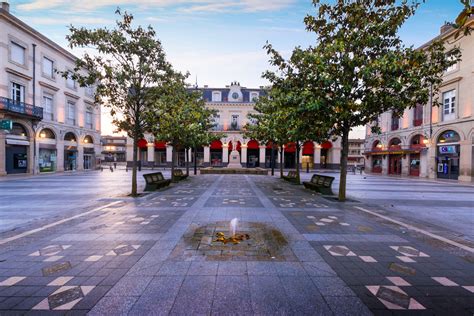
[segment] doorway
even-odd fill
[[[401,175],[402,159],[401,155],[390,155],[389,162],[389,174],[397,175]]]

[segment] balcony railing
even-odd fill
[[[213,131],[240,131],[242,127],[238,125],[217,125],[212,128]]]
[[[35,106],[22,102],[18,102],[4,97],[0,97],[0,110],[4,110],[10,112],[24,115],[32,117],[36,119],[43,120],[43,108]]]

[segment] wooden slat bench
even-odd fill
[[[145,191],[154,191],[160,188],[168,186],[171,182],[171,180],[167,179],[165,179],[161,172],[158,172],[154,173],[142,174],[146,182]]]
[[[175,169],[174,172],[173,176],[174,180],[180,181],[185,179],[189,176],[185,174],[184,174],[182,170],[180,169]]]
[[[287,175],[288,176],[283,176],[283,179],[289,182],[296,183],[297,181],[297,175],[296,171],[289,171]]]
[[[334,177],[315,174],[314,174],[309,182],[303,182],[305,188],[313,190],[325,195],[333,195],[332,188],[331,190],[332,182],[333,182],[335,178]]]

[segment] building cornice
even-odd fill
[[[69,92],[66,92],[65,90],[64,94],[69,97],[76,99],[78,99],[81,97],[79,96],[78,96]]]
[[[38,84],[44,87],[54,91],[58,91],[60,90],[59,88],[49,84],[43,81],[39,81]]]
[[[4,18],[8,22],[21,29],[30,35],[41,41],[43,43],[53,49],[59,52],[65,57],[74,63],[78,59],[77,57],[62,47],[45,36],[26,24],[26,23],[22,21],[6,11],[0,8],[0,18]]]
[[[6,72],[10,73],[17,76],[27,80],[32,80],[32,77],[18,71],[8,67],[5,67]]]
[[[462,80],[463,77],[459,76],[454,78],[453,78],[449,80],[443,81],[440,85],[440,87],[443,87],[459,81]]]

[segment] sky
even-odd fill
[[[269,68],[268,59],[263,47],[267,41],[285,55],[289,55],[295,46],[308,46],[314,42],[314,35],[305,31],[303,19],[306,15],[316,13],[310,0],[10,0],[10,12],[63,47],[67,48],[65,37],[69,32],[68,25],[81,26],[91,28],[107,26],[112,28],[116,22],[114,12],[117,7],[134,14],[136,24],[150,25],[156,30],[166,52],[168,59],[177,70],[190,73],[190,83],[197,81],[199,86],[222,87],[236,80],[246,87],[257,87],[268,84],[261,76],[262,72]],[[460,0],[427,0],[419,8],[415,15],[409,19],[400,31],[400,36],[407,45],[419,46],[439,34],[439,28],[446,21],[453,21],[462,8]],[[113,130],[109,123],[109,115],[103,115],[103,134],[110,134]],[[355,138],[362,138],[364,133],[359,133]]]

